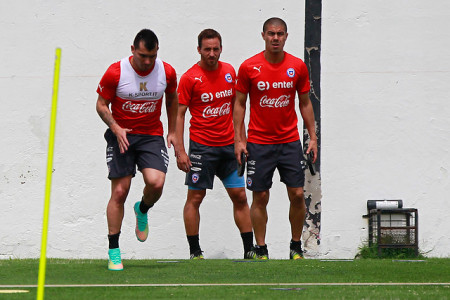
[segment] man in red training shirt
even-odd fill
[[[167,143],[169,148],[175,144],[175,130],[178,102],[176,90],[177,86],[176,73],[172,66],[157,58],[157,54],[159,47],[158,39],[154,32],[148,29],[143,29],[137,34],[131,47],[132,56],[126,57],[110,66],[99,83],[97,91],[98,97],[96,108],[99,115],[108,127],[105,134],[107,144],[106,159],[109,173],[108,177],[111,181],[111,195],[107,208],[107,213],[109,248],[109,270],[123,270],[119,245],[119,238],[124,212],[124,206],[130,187],[132,178],[136,175],[136,165],[143,176],[145,184],[142,200],[135,203],[134,210],[136,217],[136,226],[135,231],[137,239],[142,242],[146,240],[148,235],[148,227],[147,212],[161,197],[166,175],[169,159],[163,136],[163,127],[160,120],[162,101],[164,94],[168,121]]]
[[[290,259],[303,259],[303,253],[301,245],[301,238],[306,211],[303,188],[304,184],[303,153],[297,126],[298,121],[295,109],[295,97],[298,93],[300,111],[311,139],[306,153],[314,152],[313,162],[317,157],[317,137],[315,133],[315,123],[312,105],[309,96],[309,79],[307,67],[302,60],[291,55],[283,50],[288,35],[286,22],[279,18],[270,18],[263,25],[262,37],[265,42],[265,50],[243,62],[238,71],[236,90],[236,100],[233,113],[235,133],[235,154],[239,164],[242,151],[247,157],[247,188],[252,191],[253,197],[251,208],[251,216],[256,242],[255,250],[257,259],[268,259],[269,256],[265,239],[268,216],[266,208],[269,200],[269,191],[271,187],[274,170],[278,169],[282,181],[286,186],[290,203],[289,218],[291,226]],[[250,116],[247,139],[243,124],[248,94],[250,99]]]
[[[199,243],[199,231],[200,217],[199,208],[206,194],[206,189],[212,189],[215,175],[219,177],[223,183],[233,203],[233,209],[235,222],[241,234],[244,246],[244,258],[253,258],[253,236],[249,209],[246,196],[244,177],[239,177],[237,173],[237,164],[234,154],[234,132],[232,120],[232,105],[235,95],[235,70],[230,64],[219,61],[222,50],[222,42],[220,34],[212,29],[205,29],[198,36],[198,51],[200,55],[200,61],[192,66],[180,79],[178,90],[179,104],[176,129],[178,142],[177,155],[177,165],[179,169],[187,173],[185,183],[188,187],[188,192],[183,214],[191,259],[204,259]],[[184,132],[185,115],[188,107],[191,115],[190,126],[189,156],[185,151],[183,138]]]

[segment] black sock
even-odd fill
[[[187,236],[188,241],[190,249],[190,253],[192,254],[196,252],[197,251],[201,250],[199,243],[199,235],[194,235],[192,236]]]
[[[120,230],[119,233],[114,234],[110,235],[108,235],[109,245],[109,249],[119,248],[119,242]]]
[[[301,249],[301,241],[295,241],[291,240],[290,245],[290,249]]]
[[[243,242],[244,250],[244,252],[247,252],[251,250],[253,246],[253,233],[252,231],[250,232],[241,233],[241,237]]]
[[[148,206],[143,200],[143,196],[142,198],[139,206],[139,210],[140,208],[141,213],[146,214],[151,207],[153,207],[154,204],[153,204],[150,206]]]

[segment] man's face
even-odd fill
[[[144,72],[149,71],[153,66],[157,57],[157,52],[159,48],[158,45],[153,49],[152,50],[148,50],[145,46],[145,45],[144,41],[141,41],[138,48],[135,48],[132,44],[131,49],[133,56],[134,67],[137,68],[137,71]]]
[[[201,48],[197,46],[198,52],[201,56],[201,61],[204,66],[210,68],[210,69],[214,69],[216,68],[222,51],[222,47],[220,46],[220,42],[218,38],[214,38],[210,39],[203,39],[201,44]]]
[[[266,28],[265,32],[262,33],[262,38],[264,39],[265,43],[265,50],[274,53],[282,52],[284,48],[284,47],[288,34],[286,31],[284,26],[280,24],[269,24]]]

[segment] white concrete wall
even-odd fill
[[[2,91],[0,117],[0,136],[3,142],[0,158],[0,198],[2,209],[0,220],[0,258],[18,258],[39,257],[40,249],[55,48],[62,47],[62,56],[52,193],[47,253],[49,257],[78,258],[105,258],[107,246],[105,209],[109,195],[109,182],[106,177],[104,125],[95,112],[96,85],[110,63],[130,54],[130,46],[136,33],[143,28],[153,28],[160,40],[159,56],[174,66],[179,76],[198,60],[196,37],[201,30],[208,27],[216,29],[222,34],[224,46],[222,59],[237,67],[244,59],[264,49],[260,34],[263,21],[272,16],[280,16],[288,22],[289,34],[286,50],[303,58],[304,2],[291,0],[275,5],[273,1],[168,1],[50,1],[0,2],[0,87]],[[319,257],[352,258],[367,235],[367,223],[361,217],[366,211],[366,200],[378,198],[403,198],[406,206],[419,207],[420,229],[420,247],[431,256],[449,256],[450,248],[447,198],[449,190],[449,111],[445,81],[449,76],[449,47],[448,20],[449,4],[442,0],[429,4],[419,1],[327,1],[323,6],[322,95],[322,241]],[[187,189],[183,184],[184,177],[172,158],[163,196],[150,215],[150,238],[144,243],[139,243],[134,236],[134,217],[131,206],[140,198],[143,186],[140,174],[134,179],[127,204],[120,244],[124,258],[188,258],[188,249],[181,215]],[[240,258],[243,252],[240,236],[232,218],[231,204],[220,182],[216,181],[214,190],[208,193],[201,210],[201,244],[207,258]],[[288,202],[285,189],[275,176],[269,211],[267,240],[272,258],[286,258],[289,239]]]
[[[450,229],[448,197],[450,190],[449,180],[450,162],[450,113],[448,83],[450,79],[450,37],[449,26],[450,4],[446,1],[376,1],[340,0],[334,1],[324,1],[322,31],[322,194],[322,254],[327,257],[353,257],[358,246],[367,238],[367,221],[360,218],[366,211],[366,199],[403,199],[405,207],[419,208],[419,248],[430,256],[450,256]]]

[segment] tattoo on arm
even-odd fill
[[[116,123],[116,122],[113,117],[111,113],[107,112],[102,112],[101,115],[101,117],[106,124],[107,124],[109,128],[110,127]]]

